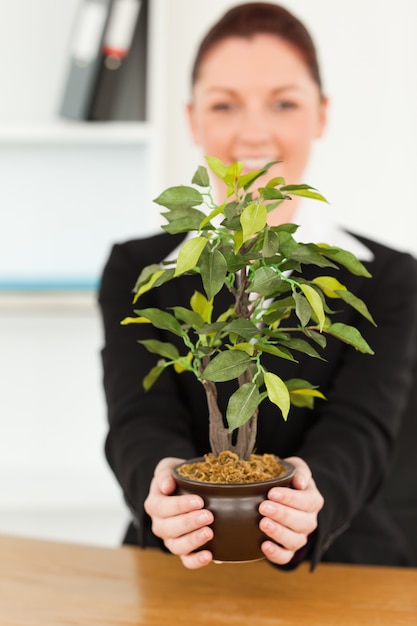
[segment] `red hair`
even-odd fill
[[[201,65],[207,53],[222,41],[230,37],[250,38],[260,33],[274,35],[289,43],[300,55],[322,94],[322,84],[317,55],[314,43],[305,26],[292,14],[281,6],[272,3],[256,2],[251,2],[233,7],[222,16],[210,29],[201,42],[194,61],[192,72],[192,86],[198,79]]]

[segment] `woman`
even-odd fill
[[[298,231],[302,240],[320,240],[352,250],[368,267],[374,278],[366,281],[340,274],[340,280],[367,303],[378,323],[376,331],[363,325],[363,333],[377,354],[371,359],[341,345],[327,354],[331,366],[301,359],[298,365],[288,364],[288,377],[299,377],[314,381],[329,399],[312,413],[297,408],[287,424],[269,429],[269,408],[261,404],[257,449],[287,457],[298,469],[291,488],[272,489],[260,507],[262,529],[269,538],[261,547],[268,561],[279,566],[291,567],[307,557],[315,565],[320,559],[401,565],[408,564],[407,546],[377,496],[390,459],[411,380],[411,365],[415,357],[417,304],[417,265],[410,256],[350,234],[294,200],[270,213],[271,225],[294,220],[302,225]],[[125,539],[128,543],[159,546],[179,556],[189,569],[208,565],[213,555],[202,547],[212,536],[212,516],[199,497],[174,496],[175,485],[170,469],[182,459],[202,455],[209,449],[206,419],[204,394],[198,381],[165,372],[149,394],[142,392],[141,381],[154,363],[137,345],[138,327],[120,327],[120,320],[132,312],[131,291],[143,266],[164,260],[181,241],[181,237],[160,235],[115,246],[103,274],[100,297],[106,337],[103,359],[110,428],[106,443],[106,456],[121,485],[134,519]],[[313,142],[324,133],[328,103],[322,91],[319,68],[313,42],[302,24],[283,8],[267,3],[250,3],[233,8],[206,34],[194,63],[192,101],[187,109],[192,135],[205,154],[219,157],[225,164],[240,160],[248,171],[272,161],[280,161],[267,175],[283,176],[290,183],[301,183]],[[164,286],[143,296],[141,307],[165,307],[188,302],[190,285],[185,277],[175,281],[174,292]],[[343,321],[362,328],[363,322],[347,312]],[[357,389],[357,396],[352,398],[351,389]]]

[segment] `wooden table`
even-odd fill
[[[313,574],[305,564],[293,572],[281,572],[274,569],[265,561],[238,565],[211,565],[199,571],[185,570],[178,558],[150,549],[92,547],[4,536],[0,536],[0,626],[234,626],[300,626],[359,626],[363,625],[396,626],[417,625],[417,569],[320,564]]]

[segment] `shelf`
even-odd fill
[[[26,123],[18,124],[0,125],[0,144],[92,144],[119,144],[134,145],[149,144],[151,133],[150,123],[146,122],[90,122],[68,121],[57,121],[52,123],[30,124]]]
[[[82,313],[97,314],[97,294],[95,290],[84,290],[80,291],[70,291],[20,292],[0,293],[0,317],[5,316],[29,316],[35,313],[62,313],[75,312]]]

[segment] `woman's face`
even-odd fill
[[[204,154],[217,157],[227,164],[237,161],[243,162],[245,172],[260,168],[272,161],[283,162],[270,169],[265,178],[257,179],[256,186],[262,186],[271,176],[283,176],[288,184],[300,183],[308,160],[313,140],[322,135],[325,124],[327,103],[320,95],[319,90],[300,55],[287,43],[274,35],[260,34],[251,39],[232,37],[221,42],[208,52],[202,63],[198,79],[193,90],[193,99],[188,108],[189,118],[193,138],[201,147]],[[288,206],[289,215],[283,216],[284,204],[280,209],[280,221],[286,221],[296,208],[295,198]],[[224,189],[219,188],[220,199],[224,196]]]

